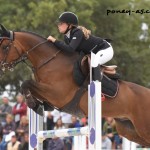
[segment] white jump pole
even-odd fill
[[[93,82],[92,81],[89,87],[90,91],[89,89],[89,106],[88,104],[89,110],[89,125],[88,123],[89,127],[89,150],[101,150],[101,132],[102,128],[101,123],[101,97],[100,99],[101,95],[101,83],[97,81]]]
[[[137,148],[136,149],[137,143],[130,141],[127,139],[123,137],[122,150],[128,150],[126,149],[131,150],[136,150]]]
[[[37,138],[37,133],[42,130],[43,130],[43,117],[42,117],[34,112],[32,109],[29,109],[29,150],[35,150],[35,148],[38,150],[42,150],[43,148],[43,144],[41,144],[39,145]]]
[[[91,52],[91,58],[90,75],[90,85],[88,87],[88,111],[89,123],[88,121],[89,129],[89,150],[101,150],[102,140],[101,134],[102,130],[102,124],[101,117],[102,119],[102,114],[101,107],[102,109],[101,102],[101,84],[100,79],[93,81],[93,77],[92,68],[93,61],[95,61],[93,56]],[[98,70],[98,71],[100,75],[100,70]],[[99,65],[98,63],[97,65]]]
[[[86,150],[87,148],[86,136],[87,137],[86,135],[81,135],[79,136],[74,136],[73,143],[73,149],[76,150]],[[88,131],[87,130],[87,132],[88,132]]]
[[[38,142],[41,143],[46,139],[48,138],[63,137],[76,136],[83,135],[87,135],[88,133],[88,127],[81,127],[77,128],[71,128],[65,129],[53,130],[39,131],[38,134]]]

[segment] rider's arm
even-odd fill
[[[54,42],[55,46],[62,50],[66,51],[67,52],[71,53],[77,50],[78,47],[82,41],[83,37],[83,33],[80,31],[78,32],[76,32],[74,33],[72,38],[69,44],[66,44],[65,42],[57,40]]]

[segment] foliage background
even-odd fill
[[[150,54],[150,41],[149,34],[150,32],[149,27],[150,13],[141,13],[142,9],[150,11],[150,0],[128,0],[124,1],[116,0],[73,0],[75,1],[67,0],[18,0],[13,0],[13,2],[10,0],[0,0],[0,23],[4,25],[9,29],[15,31],[25,30],[35,32],[45,37],[52,35],[60,39],[63,38],[58,32],[55,22],[61,13],[65,11],[71,11],[77,14],[79,18],[79,24],[91,29],[92,33],[98,36],[105,38],[110,38],[114,41],[112,43],[115,53],[113,60],[108,64],[114,64],[118,65],[118,72],[122,75],[122,79],[133,82],[148,87],[150,86],[150,66],[149,62]],[[11,91],[19,91],[21,83],[25,80],[31,77],[31,71],[23,64],[19,64],[16,68],[14,72],[8,72],[0,81],[0,90],[1,94],[5,90],[7,85],[11,86]],[[131,13],[130,15],[127,13],[109,13],[107,16],[107,10],[133,11],[137,11],[140,13]]]

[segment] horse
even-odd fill
[[[41,107],[38,107],[44,105],[51,109],[51,107],[63,110],[64,107],[68,109],[70,113],[74,113],[81,112],[86,116],[88,116],[88,93],[86,89],[78,86],[74,80],[73,76],[73,72],[74,64],[77,60],[79,58],[79,54],[75,53],[71,53],[69,54],[59,49],[52,43],[46,40],[47,39],[35,33],[24,31],[12,31],[8,30],[2,25],[1,25],[0,34],[1,32],[0,41],[0,74],[3,74],[5,70],[10,70],[14,68],[17,64],[28,59],[32,66],[32,70],[34,74],[35,79],[31,79],[24,82],[21,87],[27,103],[27,105],[35,111]],[[119,89],[117,95],[113,98],[106,97],[106,100],[102,102],[102,117],[113,117],[116,122],[116,127],[119,134],[125,137],[130,140],[145,146],[150,146],[150,118],[149,120],[150,108],[149,110],[150,102],[149,98],[150,96],[150,91],[149,89],[131,82],[124,81],[120,79],[119,81]],[[70,105],[68,105],[75,96],[77,101],[72,102],[73,107],[69,108]],[[76,115],[82,115],[80,113]]]

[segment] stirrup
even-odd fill
[[[116,74],[116,70],[117,66],[115,65],[108,66],[104,65],[101,65],[102,70],[104,73],[111,74]]]

